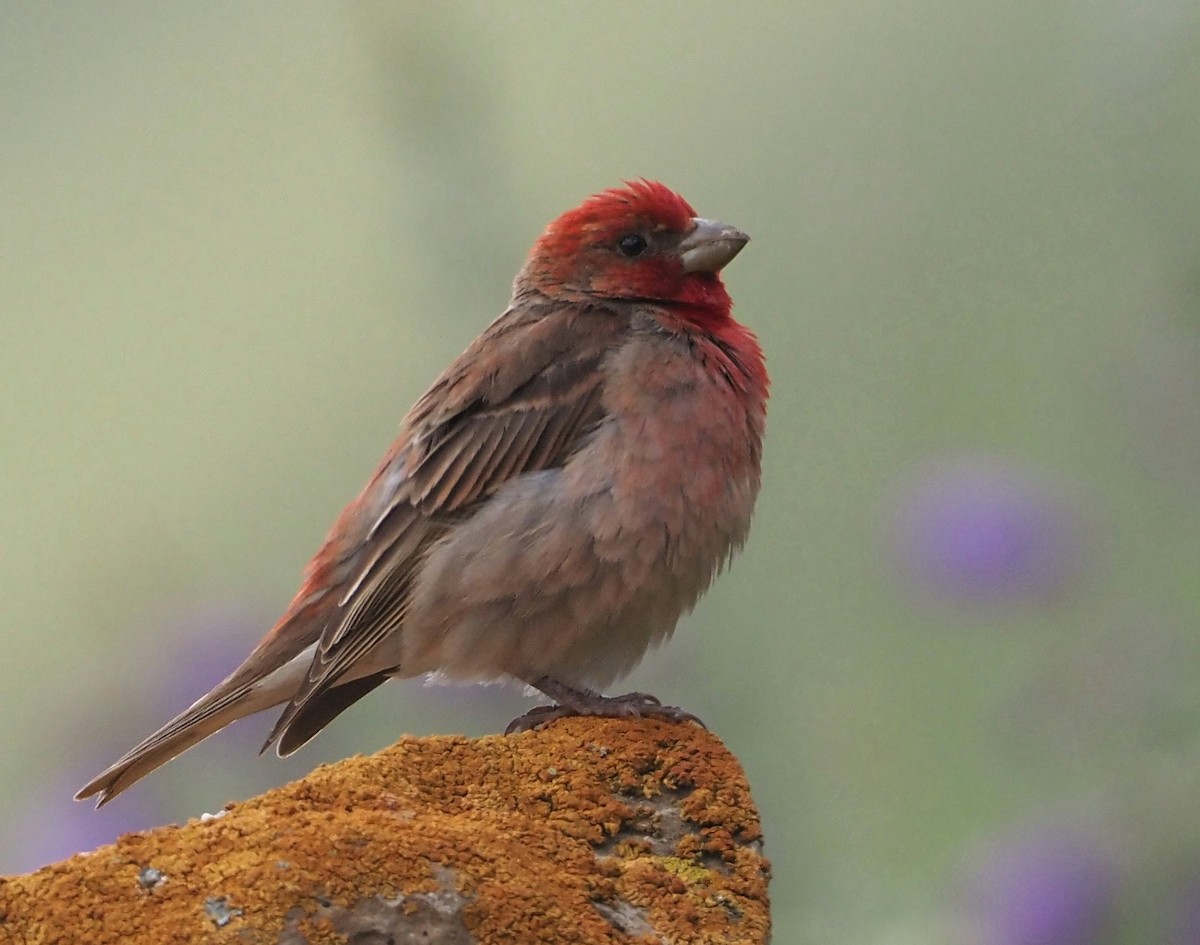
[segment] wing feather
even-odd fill
[[[397,442],[364,491],[338,522],[325,543],[338,563],[337,602],[324,625],[309,672],[272,731],[267,744],[282,738],[281,747],[300,744],[286,732],[310,704],[336,685],[353,682],[352,668],[389,634],[401,631],[423,550],[472,507],[514,477],[562,465],[589,431],[602,420],[602,361],[629,329],[628,318],[612,309],[570,309],[543,301],[540,305],[527,303],[504,314],[440,377],[406,417]],[[322,573],[318,568],[297,598],[309,600]],[[346,532],[361,536],[356,544],[344,546]],[[286,618],[276,632],[285,632]]]

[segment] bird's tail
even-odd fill
[[[98,795],[97,809],[152,771],[235,720],[288,701],[292,688],[277,684],[271,685],[268,678],[253,684],[233,685],[233,678],[220,685],[133,748],[77,792],[75,798],[79,800]]]

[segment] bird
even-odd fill
[[[750,239],[734,226],[699,217],[682,195],[645,177],[594,194],[547,225],[515,278],[510,304],[435,381],[403,418],[396,438],[360,494],[343,510],[306,568],[299,590],[279,620],[231,675],[81,788],[75,799],[97,797],[97,808],[170,759],[237,719],[284,705],[262,749],[287,757],[344,711],[388,679],[436,675],[451,681],[516,683],[553,699],[512,722],[506,731],[519,732],[570,714],[700,720],[645,693],[600,694],[670,635],[746,540],[758,493],[769,382],[762,349],[753,331],[736,320],[720,273]]]

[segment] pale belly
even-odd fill
[[[759,484],[757,426],[721,378],[712,378],[698,369],[667,390],[644,384],[609,404],[609,417],[562,468],[523,475],[504,486],[429,549],[402,631],[375,658],[400,666],[401,676],[437,672],[451,679],[490,680],[512,677],[528,682],[544,674],[576,686],[605,687],[633,668],[650,648],[669,637],[681,615],[691,609],[732,554],[745,541]],[[667,356],[687,356],[668,349]]]

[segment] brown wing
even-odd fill
[[[294,607],[298,621],[309,609],[314,596],[340,595],[323,628],[308,675],[275,726],[266,744],[279,740],[280,755],[294,751],[347,706],[385,679],[386,673],[356,681],[353,697],[337,690],[347,685],[346,672],[390,633],[400,630],[406,614],[413,580],[424,548],[505,482],[521,474],[561,466],[584,434],[601,420],[601,361],[627,331],[628,321],[613,310],[524,304],[496,320],[432,386],[405,418],[399,438],[362,494],[343,513],[318,556]],[[284,618],[274,635],[286,635],[289,620]]]

